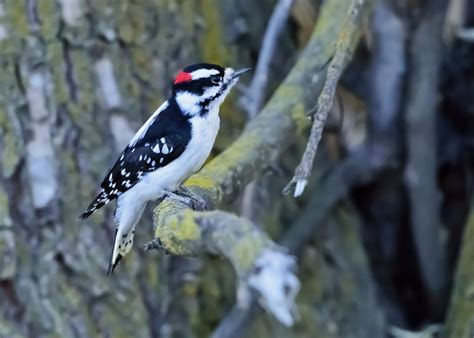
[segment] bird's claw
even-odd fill
[[[165,191],[165,195],[166,197],[176,201],[181,202],[187,205],[194,210],[200,211],[207,210],[205,200],[201,197],[193,193],[190,189],[184,187],[180,187],[174,192]]]
[[[163,244],[159,238],[155,238],[144,245],[144,251],[155,250],[153,249],[162,251],[166,254],[169,255],[170,253],[163,245]]]

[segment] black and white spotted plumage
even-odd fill
[[[148,173],[156,170],[167,165],[179,156],[183,152],[187,145],[191,136],[191,123],[180,111],[175,100],[172,98],[163,105],[163,109],[159,109],[156,117],[136,140],[132,140],[128,146],[124,149],[119,158],[108,172],[101,184],[101,191],[88,208],[80,217],[85,218],[89,217],[93,212],[109,202],[117,198],[132,187]]]
[[[132,248],[135,228],[148,201],[155,200],[172,191],[202,166],[212,149],[219,127],[219,107],[240,75],[248,69],[239,71],[210,64],[197,64],[184,68],[175,79],[171,98],[164,102],[138,131],[121,154],[103,180],[99,194],[80,217],[85,218],[112,200],[117,199],[117,206],[115,214],[116,230],[114,246],[111,256],[108,273],[112,273],[117,264]]]

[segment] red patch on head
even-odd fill
[[[191,74],[183,71],[181,71],[176,77],[174,83],[175,85],[180,83],[187,82],[191,81],[192,79],[192,78]]]

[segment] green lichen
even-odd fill
[[[196,224],[192,210],[187,210],[182,213],[181,223],[174,223],[176,227],[170,229],[178,240],[183,241],[196,241],[200,240],[201,235],[201,231],[198,225]],[[173,222],[170,223],[173,224]]]
[[[160,239],[165,249],[174,254],[179,255],[193,255],[196,251],[196,246],[200,245],[201,235],[201,229],[195,220],[193,211],[186,209],[177,209],[176,205],[173,201],[165,200],[155,209],[155,224],[157,225],[155,231],[155,238]]]
[[[68,88],[68,85],[65,80],[66,76],[65,73],[65,69],[63,49],[63,45],[58,42],[54,42],[47,45],[46,49],[47,53],[47,57],[52,65],[51,70],[53,80],[54,96],[56,100],[58,105],[67,103],[70,99]]]
[[[97,102],[97,98],[100,94],[96,87],[96,80],[93,74],[91,64],[94,60],[88,54],[86,50],[73,48],[70,52],[71,63],[76,87],[77,101],[69,100],[67,105],[67,109],[74,125],[82,129],[87,130],[87,137],[82,137],[79,139],[81,148],[88,154],[93,154],[89,157],[92,169],[96,171],[98,175],[103,174],[103,160],[107,155],[107,149],[105,149],[103,135],[106,135],[109,130],[107,121],[108,115],[100,111]]]
[[[54,1],[46,0],[36,0],[36,10],[41,23],[40,27],[40,31],[43,38],[47,41],[51,41],[55,39],[57,35],[59,28],[59,11],[57,11],[56,4]]]
[[[68,109],[75,123],[81,126],[88,127],[95,124],[92,117],[92,113],[94,109],[96,89],[94,85],[96,83],[92,73],[91,64],[93,61],[85,50],[73,48],[70,52],[71,63],[73,68],[72,70],[77,87],[78,101],[76,102],[69,102]]]
[[[232,260],[236,269],[239,274],[247,274],[255,262],[255,261],[260,255],[263,249],[268,246],[269,243],[266,237],[260,236],[253,236],[249,233],[246,233],[231,249],[231,254],[229,258]]]
[[[120,37],[126,44],[135,44],[142,43],[146,38],[148,33],[147,28],[148,21],[150,17],[150,10],[149,6],[140,2],[134,2],[128,1],[126,2],[115,3],[116,5],[115,9],[117,17],[117,29]]]
[[[304,104],[300,102],[300,103],[296,104],[291,110],[291,116],[293,120],[296,127],[296,131],[299,135],[301,133],[306,129],[307,129],[309,125],[309,121],[310,121],[305,114],[306,108]]]
[[[17,38],[22,38],[28,35],[29,31],[29,26],[26,14],[27,12],[26,7],[26,3],[22,1],[9,1],[6,5],[6,13],[5,17],[10,19],[9,26],[9,30],[19,37]]]
[[[217,0],[203,0],[201,3],[201,13],[203,20],[206,24],[205,29],[202,35],[202,39],[200,43],[201,47],[201,53],[204,61],[225,65],[231,61],[230,58],[232,48],[225,43],[222,36],[222,24],[220,20],[219,6]]]
[[[152,83],[157,79],[154,79],[153,64],[153,58],[152,51],[147,49],[141,48],[131,48],[130,51],[131,57],[131,61],[133,62],[135,74],[139,76],[141,80],[147,81],[148,83]],[[143,88],[140,89],[143,90]]]
[[[21,140],[17,137],[12,129],[8,128],[9,129],[5,129],[5,133],[3,135],[3,140],[4,146],[1,159],[3,169],[3,173],[4,177],[9,177],[13,174],[16,169],[22,158],[23,152],[23,144]]]
[[[9,202],[8,197],[6,193],[3,189],[3,187],[1,187],[0,190],[0,226],[4,226],[5,221],[9,216]]]
[[[197,174],[199,175],[194,175],[189,178],[189,179],[185,181],[185,185],[188,187],[196,187],[200,189],[206,190],[210,190],[215,188],[215,183],[212,177],[208,177],[208,176],[201,174]]]

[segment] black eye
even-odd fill
[[[211,82],[214,84],[219,84],[220,82],[220,76],[218,75],[212,75],[210,78]]]

